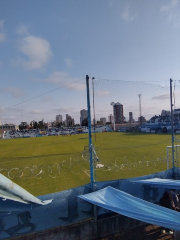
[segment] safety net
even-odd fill
[[[180,230],[180,213],[173,210],[168,209],[143,200],[135,197],[122,191],[115,189],[111,187],[107,187],[98,191],[83,195],[79,196],[82,199],[100,207],[104,208],[123,215],[128,217],[152,224],[175,230]]]

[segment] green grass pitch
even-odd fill
[[[88,134],[79,134],[66,137],[58,136],[32,138],[0,140],[0,155],[1,173],[8,177],[15,182],[36,196],[55,192],[83,185],[90,182],[89,162],[86,155],[88,151],[84,152],[85,159],[81,158],[85,146],[88,146]],[[132,133],[118,133],[97,133],[91,137],[101,164],[105,167],[95,170],[95,176],[97,181],[111,180],[145,175],[161,171],[166,170],[166,147],[171,145],[171,135],[167,134]]]

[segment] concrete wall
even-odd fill
[[[40,232],[33,233],[25,236],[21,236],[8,239],[15,240],[71,240],[75,239],[82,240],[91,240],[105,237],[135,228],[144,224],[146,223],[144,223],[124,216],[115,214],[117,215],[100,219],[95,223],[93,219],[88,220],[73,224],[66,226],[55,228]]]
[[[83,239],[81,236],[90,235],[92,240],[95,234],[95,238],[113,234],[120,231],[124,231],[128,228],[136,226],[137,221],[124,217],[112,218],[109,222],[106,218],[114,213],[112,211],[99,207],[96,208],[98,221],[96,225],[92,220],[94,211],[93,205],[79,198],[78,196],[90,193],[91,189],[90,184],[63,191],[51,194],[41,196],[37,197],[43,201],[53,199],[51,203],[46,205],[26,204],[6,199],[6,201],[0,201],[0,239],[8,239],[19,235],[19,239],[74,239]],[[110,181],[98,182],[96,184],[96,190],[102,189],[108,186],[121,190],[141,199],[154,203],[158,202],[164,191],[164,189],[159,189],[153,188],[149,185],[145,186],[141,184],[135,184],[130,180],[139,180],[157,177],[164,179],[172,179],[172,168],[170,170],[146,176],[143,176],[131,179],[122,179]],[[84,239],[89,239],[85,237]]]

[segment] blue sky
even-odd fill
[[[114,79],[126,82],[131,81],[155,82],[163,86],[169,83],[169,78],[180,80],[180,1],[176,0],[135,0],[88,0],[61,0],[37,0],[18,0],[14,1],[8,0],[0,0],[0,111],[1,123],[14,123],[18,124],[22,121],[40,120],[43,118],[46,122],[54,120],[57,114],[62,114],[64,118],[66,113],[75,118],[75,122],[79,124],[80,110],[87,107],[86,99],[85,78],[87,74],[91,77],[102,79]],[[103,85],[97,90],[105,93],[104,97],[107,101],[118,101],[129,106],[124,111],[128,118],[128,111],[133,111],[136,119],[138,115],[138,98],[132,98],[133,85],[131,91],[126,83],[123,92],[129,93],[129,98],[125,100],[116,92],[112,98],[106,97],[108,89],[103,89]],[[159,103],[151,102],[149,106],[142,106],[143,112],[146,118],[159,113],[160,109],[169,109],[169,101],[165,102],[163,96],[168,95],[168,90],[154,94]],[[107,110],[101,116],[107,117],[113,111],[106,101],[101,110]],[[57,88],[59,89],[27,102],[27,100]],[[148,85],[142,93],[142,101],[149,91]],[[96,104],[98,110],[103,103],[99,98]],[[157,112],[153,108],[158,105]],[[74,85],[70,83],[77,81]],[[61,86],[71,84],[66,87]],[[178,108],[178,98],[176,102]],[[8,108],[15,105],[13,108]]]

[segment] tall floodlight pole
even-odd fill
[[[141,122],[141,114],[142,116],[141,111],[141,94],[137,95],[139,96],[139,122]]]
[[[93,192],[94,190],[94,177],[93,166],[92,151],[92,141],[91,126],[91,119],[90,104],[89,86],[89,77],[90,76],[86,75],[86,80],[87,96],[87,101],[88,117],[88,122],[89,138],[89,148],[90,160],[89,158],[90,166],[90,172],[91,188]]]
[[[172,146],[172,153],[173,169],[173,177],[176,178],[175,175],[175,170],[174,155],[174,115],[173,110],[172,95],[172,84],[173,80],[171,78],[170,80],[170,103],[171,107],[170,105],[171,109],[171,130]]]
[[[115,118],[114,109],[115,103],[113,102],[109,103],[113,106],[113,118],[114,128],[114,132],[115,130]]]

